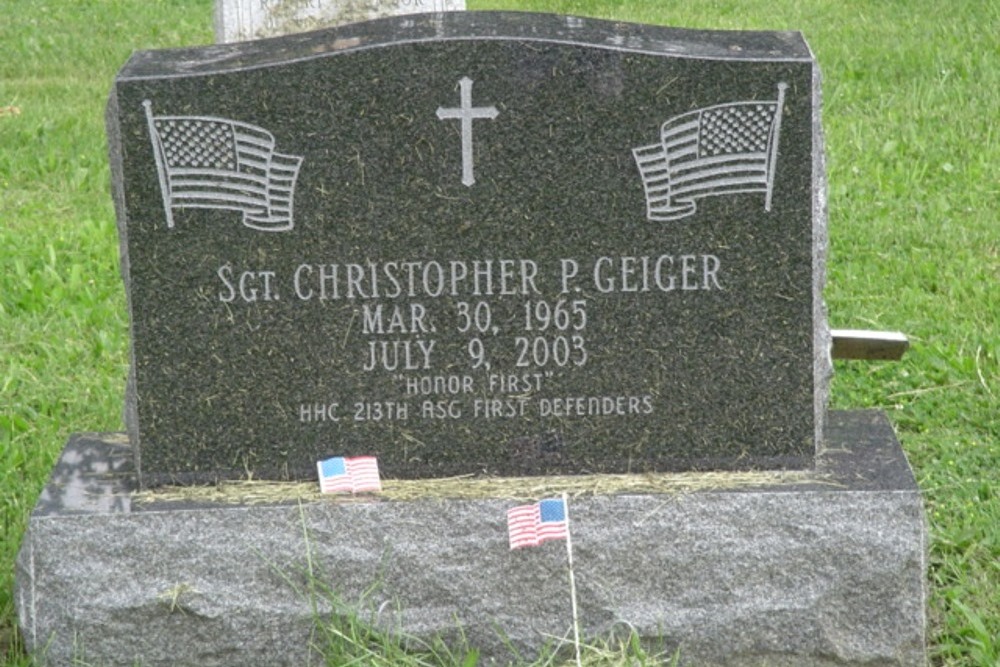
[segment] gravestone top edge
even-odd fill
[[[457,40],[535,41],[567,45],[580,45],[618,51],[714,60],[814,61],[814,57],[802,34],[796,31],[746,31],[687,29],[534,12],[468,11],[415,14],[377,19],[308,32],[243,42],[179,48],[136,51],[119,71],[118,80],[195,75],[261,67],[404,43],[435,42]]]

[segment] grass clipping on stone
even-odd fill
[[[576,475],[512,478],[468,476],[432,479],[406,480],[383,479],[382,492],[375,494],[320,494],[317,482],[286,482],[251,480],[223,481],[211,486],[164,487],[139,493],[135,498],[138,503],[170,502],[236,504],[271,504],[291,502],[343,502],[379,500],[392,501],[501,499],[528,501],[564,493],[577,497],[582,496],[628,494],[652,494],[675,495],[704,491],[813,484],[831,484],[826,475],[813,470],[796,471],[734,471],[667,473]]]

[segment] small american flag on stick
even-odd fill
[[[351,457],[353,458],[335,457],[317,462],[321,493],[356,493],[370,491],[379,492],[381,488],[377,459],[372,456]]]
[[[568,525],[565,499],[546,499],[533,504],[515,507],[508,510],[507,515],[510,550],[538,545],[551,540],[568,539]]]
[[[515,507],[508,510],[507,516],[510,550],[519,549],[523,547],[537,546],[544,542],[552,540],[565,540],[567,556],[576,661],[578,667],[582,665],[581,659],[580,636],[576,588],[573,567],[572,545],[567,508],[567,494],[563,493],[562,498],[542,500],[534,504]]]

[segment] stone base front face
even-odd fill
[[[302,665],[318,663],[315,627],[334,612],[333,599],[362,608],[361,616],[417,638],[463,633],[488,661],[509,662],[511,646],[528,659],[555,637],[572,637],[566,549],[562,541],[510,552],[504,514],[514,500],[318,501],[303,505],[136,504],[129,489],[129,447],[118,434],[73,435],[34,513],[18,559],[16,593],[21,627],[29,647],[46,665],[65,665],[77,658],[104,665]],[[634,630],[664,651],[679,648],[683,665],[839,665],[925,665],[926,531],[921,496],[887,419],[878,412],[834,412],[828,421],[826,444],[812,480],[802,484],[691,492],[681,495],[584,495],[570,498],[573,556],[582,633],[590,638]]]

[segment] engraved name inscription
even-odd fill
[[[600,352],[587,336],[598,321],[590,306],[593,298],[667,298],[672,294],[724,291],[726,281],[722,258],[713,253],[664,253],[660,255],[572,257],[554,259],[508,258],[468,260],[400,260],[352,262],[303,262],[283,270],[222,264],[216,271],[215,298],[228,308],[243,304],[261,305],[286,300],[315,306],[340,302],[354,306],[337,312],[351,320],[348,364],[363,376],[387,374],[394,388],[393,395],[309,397],[288,410],[302,423],[335,425],[358,421],[385,422],[423,420],[628,417],[654,413],[654,397],[641,393],[553,396],[545,387],[551,378],[583,371]]]

